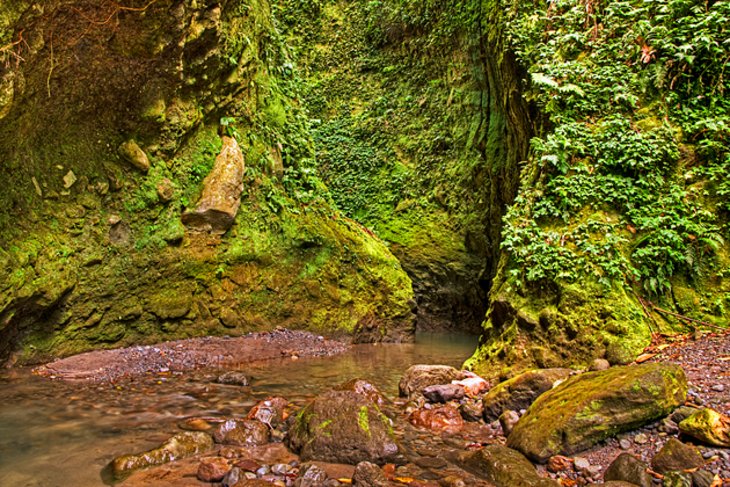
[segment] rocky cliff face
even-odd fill
[[[0,194],[2,292],[0,296],[0,357],[30,360],[94,348],[206,334],[234,334],[283,326],[349,334],[366,341],[408,340],[413,331],[411,282],[382,242],[361,226],[335,212],[326,199],[326,191],[314,175],[308,122],[297,103],[291,63],[267,2],[162,0],[121,4],[78,0],[70,2],[17,2],[0,8],[2,51],[0,111],[0,170],[7,185]],[[242,193],[238,213],[232,212],[225,235],[184,228],[180,216],[206,196],[202,183],[223,147],[220,134],[237,139],[246,165],[221,176]]]

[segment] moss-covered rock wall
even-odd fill
[[[95,348],[207,334],[236,334],[282,326],[351,335],[358,341],[410,340],[413,332],[413,293],[410,280],[383,242],[366,229],[331,208],[326,189],[316,177],[309,122],[300,107],[291,61],[268,2],[163,0],[120,3],[77,0],[17,4],[17,8],[1,7],[1,78],[8,94],[0,111],[0,172],[5,183],[0,195],[0,292],[0,357],[28,361]],[[246,167],[242,203],[233,227],[223,236],[185,231],[180,216],[194,206],[221,145],[222,133],[235,137],[243,149]],[[118,147],[131,139],[146,153],[150,167],[140,169],[121,157]]]

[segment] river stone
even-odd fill
[[[648,465],[629,453],[622,453],[613,461],[604,474],[604,480],[609,481],[623,481],[632,483],[640,487],[652,487],[653,483],[653,479],[647,470]]]
[[[520,451],[533,460],[543,463],[556,454],[568,455],[588,449],[600,441],[622,432],[635,429],[665,415],[684,402],[687,394],[687,381],[682,367],[672,364],[653,363],[634,366],[618,366],[604,371],[588,372],[570,379],[539,397],[517,424],[508,439],[507,445]]]
[[[356,378],[334,387],[334,390],[341,391],[350,391],[364,396],[367,400],[381,406],[385,401],[385,399],[381,392],[372,384],[362,379]]]
[[[356,467],[352,479],[352,485],[356,487],[387,487],[390,485],[383,471],[379,466],[369,462],[359,462]]]
[[[236,371],[229,371],[222,374],[216,378],[215,382],[226,385],[249,386],[250,382],[248,376],[242,372]]]
[[[517,411],[528,408],[538,396],[551,389],[556,382],[568,378],[573,371],[569,369],[541,369],[528,371],[495,386],[483,398],[484,418],[487,423],[497,420],[502,413],[508,410],[513,410]]]
[[[216,443],[228,445],[242,446],[257,445],[264,445],[270,441],[270,431],[268,426],[258,421],[252,420],[237,420],[231,419],[216,427],[213,433],[213,437]]]
[[[399,449],[393,435],[391,421],[383,414],[378,406],[365,395],[350,391],[341,391],[333,390],[318,396],[299,412],[289,432],[288,442],[292,450],[299,453],[303,461],[315,460],[334,463],[356,464],[362,461],[382,464],[394,461],[398,457]]]
[[[270,397],[256,404],[249,412],[246,419],[254,419],[271,427],[275,428],[284,423],[287,417],[287,413],[286,409],[289,405],[288,400],[282,397]]]
[[[429,409],[423,408],[418,409],[412,412],[408,418],[411,423],[416,426],[436,431],[456,432],[462,429],[464,425],[464,421],[458,409],[451,405],[446,405],[439,407],[434,407]]]
[[[505,437],[509,436],[512,431],[519,420],[521,416],[516,411],[508,410],[500,414],[499,421],[503,431]]]
[[[229,462],[225,458],[219,457],[210,457],[201,459],[201,462],[198,467],[197,474],[198,479],[204,482],[217,482],[222,480],[230,470]]]
[[[652,468],[657,472],[663,474],[669,472],[697,468],[704,465],[704,460],[698,449],[692,446],[683,443],[675,438],[670,438],[654,457],[652,460]]]
[[[295,482],[295,487],[318,487],[324,484],[328,479],[328,475],[324,469],[318,465],[310,463],[301,466],[298,477]]]
[[[408,368],[399,383],[399,395],[408,399],[413,400],[422,396],[422,392],[427,386],[442,384],[450,384],[452,380],[457,380],[461,378],[461,372],[452,367],[443,365],[415,365]]]
[[[134,470],[151,466],[160,465],[211,450],[214,445],[213,440],[210,435],[202,432],[182,432],[170,438],[158,448],[138,454],[120,456],[114,459],[111,464],[112,472],[115,478],[120,478],[130,473]]]
[[[704,408],[694,413],[679,423],[679,430],[684,434],[711,445],[722,447],[730,447],[730,417],[720,413],[710,408]]]
[[[243,179],[245,171],[245,165],[243,153],[235,139],[226,136],[222,137],[223,146],[215,161],[214,167],[204,181],[202,194],[194,210],[189,211],[183,214],[182,221],[189,228],[199,231],[208,231],[218,234],[223,234],[231,227],[240,206],[240,200],[243,189]]]
[[[429,386],[423,389],[422,394],[428,401],[436,403],[445,403],[454,400],[459,400],[465,397],[465,391],[463,386],[456,384],[440,384]]]
[[[150,169],[150,162],[146,154],[134,140],[128,140],[119,146],[118,151],[121,157],[135,167],[145,173]]]
[[[560,487],[559,483],[553,480],[540,478],[531,462],[520,453],[512,449],[499,445],[491,445],[479,450],[461,454],[458,462],[467,470],[493,483],[498,487]]]

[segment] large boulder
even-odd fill
[[[493,483],[498,487],[560,487],[559,483],[553,480],[543,478],[539,476],[531,462],[520,453],[512,449],[499,445],[490,445],[480,450],[462,454],[459,458],[459,463],[467,470]]]
[[[632,430],[667,414],[684,402],[687,394],[687,381],[683,370],[678,365],[653,363],[644,365],[616,367],[603,371],[586,373],[569,379],[551,391],[546,392],[537,399],[517,424],[508,439],[507,445],[520,451],[533,460],[543,462],[556,454],[569,455],[587,449],[604,439],[625,431]]]
[[[208,434],[201,432],[184,432],[171,437],[159,447],[149,451],[137,454],[125,455],[115,458],[111,463],[112,472],[115,478],[122,478],[137,469],[160,465],[211,450],[214,445],[213,439]]]
[[[538,396],[551,389],[557,382],[567,379],[573,371],[570,369],[557,368],[553,369],[540,369],[528,371],[495,386],[483,397],[484,417],[485,421],[491,422],[499,418],[503,412],[510,410],[517,411],[525,409],[531,405]]]
[[[351,391],[333,390],[318,396],[298,413],[289,432],[288,441],[290,447],[300,454],[302,461],[315,460],[334,463],[356,464],[363,461],[382,464],[394,461],[398,455],[399,448],[394,438],[391,422],[382,412],[377,404],[367,395]]]
[[[723,447],[730,447],[730,417],[709,408],[705,408],[695,412],[679,423],[679,430],[684,434],[711,445]]]
[[[454,380],[458,380],[462,378],[462,373],[453,367],[444,365],[415,365],[408,368],[399,383],[399,393],[401,397],[406,397],[410,400],[422,397],[422,391],[429,386],[443,384],[449,384]]]
[[[215,161],[214,167],[204,181],[202,194],[194,210],[185,213],[182,218],[185,225],[190,228],[201,231],[208,231],[221,234],[225,233],[232,225],[241,203],[240,199],[243,189],[243,179],[245,172],[244,156],[236,140],[230,137],[222,137],[223,146]]]

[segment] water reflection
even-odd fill
[[[0,486],[29,487],[102,486],[100,471],[111,459],[120,454],[154,447],[176,431],[179,420],[191,416],[242,415],[260,398],[270,395],[281,395],[294,402],[303,402],[312,396],[344,381],[357,377],[371,381],[387,395],[396,396],[398,380],[408,366],[420,363],[441,363],[458,367],[476,348],[476,337],[454,334],[418,334],[416,344],[358,345],[351,353],[329,358],[288,359],[262,364],[236,367],[253,377],[250,389],[212,383],[219,370],[201,370],[176,375],[143,377],[117,384],[73,384],[50,381],[31,375],[29,370],[15,370],[0,378]]]

